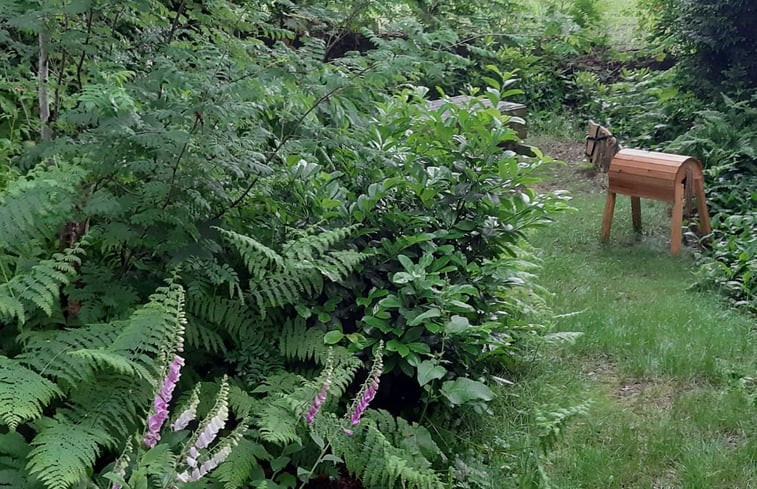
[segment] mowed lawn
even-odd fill
[[[757,412],[755,384],[757,361],[755,319],[730,308],[717,293],[696,287],[695,267],[691,249],[678,258],[669,256],[669,211],[666,204],[642,200],[644,233],[639,237],[631,231],[629,199],[619,196],[610,243],[602,244],[597,239],[605,195],[595,182],[588,182],[573,168],[559,170],[551,184],[573,187],[575,211],[561,215],[554,225],[534,236],[535,245],[542,249],[541,283],[553,293],[549,303],[557,317],[554,330],[584,333],[573,344],[551,350],[537,382],[529,390],[533,399],[565,406],[590,398],[593,402],[587,414],[570,423],[542,465],[554,488],[757,488]]]

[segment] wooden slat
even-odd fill
[[[661,170],[676,171],[681,167],[681,163],[661,160],[629,158],[627,155],[616,155],[612,163],[617,166],[631,166],[642,165],[648,167],[655,167]]]
[[[618,153],[619,156],[627,156],[635,159],[677,163],[682,163],[687,160],[692,159],[692,157],[683,155],[671,154],[665,153],[631,149],[625,149]]]
[[[648,198],[668,202],[673,201],[673,196],[670,190],[668,189],[656,187],[650,187],[644,188],[636,186],[631,186],[614,184],[610,184],[608,191],[624,195]]]
[[[609,182],[609,186],[618,185],[630,188],[642,188],[646,187],[650,188],[661,189],[669,192],[672,199],[672,193],[674,189],[675,181],[658,178],[651,176],[628,174],[616,174]]]
[[[619,159],[616,157],[611,164],[609,173],[612,173],[616,171],[621,171],[621,169],[636,169],[640,171],[644,170],[651,172],[657,172],[666,174],[675,175],[678,171],[679,166],[669,165],[661,165],[654,163],[643,161],[639,161]]]

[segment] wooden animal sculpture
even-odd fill
[[[682,234],[682,220],[684,212],[689,218],[695,198],[700,222],[699,231],[703,234],[710,234],[711,228],[704,190],[704,181],[701,163],[693,157],[656,152],[620,148],[615,137],[606,129],[590,122],[586,148],[586,153],[597,168],[602,168],[608,158],[608,190],[601,230],[601,239],[606,242],[609,238],[617,193],[631,197],[632,221],[635,232],[641,232],[641,211],[640,198],[650,198],[673,203],[671,229],[671,254],[676,255],[680,253]]]

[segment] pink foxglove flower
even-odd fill
[[[312,424],[325,401],[327,397],[328,391],[331,385],[331,379],[333,372],[333,350],[330,349],[324,372],[324,381],[320,390],[316,395],[306,415],[306,420],[307,424]]]
[[[181,375],[181,368],[184,364],[184,359],[178,355],[174,355],[172,362],[168,365],[168,371],[164,379],[160,388],[156,394],[153,404],[153,414],[148,418],[147,425],[147,432],[144,438],[144,442],[147,447],[153,448],[160,439],[160,430],[163,424],[168,418],[168,405],[170,402],[176,385]]]
[[[372,400],[373,400],[378,390],[383,367],[383,361],[382,357],[383,349],[383,341],[381,341],[377,350],[373,365],[366,381],[354,401],[350,410],[349,421],[351,426],[357,426],[360,422],[361,418]],[[345,428],[344,431],[347,435],[352,435],[353,431],[349,428]]]

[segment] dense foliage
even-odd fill
[[[319,480],[354,477],[365,487],[486,487],[486,461],[479,456],[461,457],[452,434],[463,413],[487,414],[496,387],[536,357],[544,292],[534,283],[535,262],[525,237],[564,205],[559,196],[540,194],[531,189],[548,157],[525,158],[509,150],[519,137],[496,107],[501,100],[526,101],[542,122],[566,109],[602,120],[630,144],[693,153],[705,163],[715,228],[701,273],[749,308],[755,305],[755,154],[757,127],[751,58],[742,54],[751,33],[741,22],[755,12],[749,2],[644,1],[648,30],[666,35],[649,53],[623,56],[608,49],[598,1],[405,2],[88,0],[37,2],[14,0],[0,12],[0,272],[0,487],[59,489],[78,487],[305,487]],[[586,410],[583,405],[537,415],[539,449],[548,452],[567,419]],[[447,93],[475,95],[468,104],[429,109],[428,100]],[[726,59],[718,58],[722,40],[712,21],[732,26]],[[656,71],[662,52],[682,60],[670,70]],[[543,477],[541,454],[532,473],[519,476],[531,483]],[[668,29],[672,20],[689,22],[684,36]],[[707,76],[706,86],[689,76],[698,66]]]
[[[681,58],[687,75],[687,82],[695,86],[704,97],[720,90],[732,91],[756,88],[757,78],[757,62],[754,56],[754,46],[757,41],[757,31],[754,27],[757,17],[757,5],[748,0],[641,0],[646,9],[642,10],[652,42],[661,44],[675,56]]]
[[[545,223],[562,201],[528,189],[544,158],[526,159],[501,147],[518,139],[505,116],[479,102],[428,110],[426,88],[472,63],[454,51],[459,37],[444,24],[471,11],[430,12],[421,4],[378,3],[367,17],[363,2],[334,6],[327,2],[101,2],[13,2],[0,15],[0,39],[5,69],[0,87],[3,172],[0,214],[0,316],[0,487],[60,489],[83,486],[146,488],[189,482],[195,487],[303,487],[313,475],[354,475],[367,487],[438,487],[457,478],[443,463],[452,455],[440,449],[423,422],[451,420],[451,409],[486,410],[496,375],[523,362],[540,327],[532,323],[540,292],[532,282],[533,263],[524,240],[526,230]],[[493,104],[518,94],[508,73],[480,66],[484,90],[476,93]],[[409,11],[439,27],[431,32],[405,17]],[[371,19],[404,20],[371,32]],[[349,50],[362,38],[369,48]],[[367,375],[362,371],[375,357],[374,369]],[[173,412],[172,429],[161,428]]]

